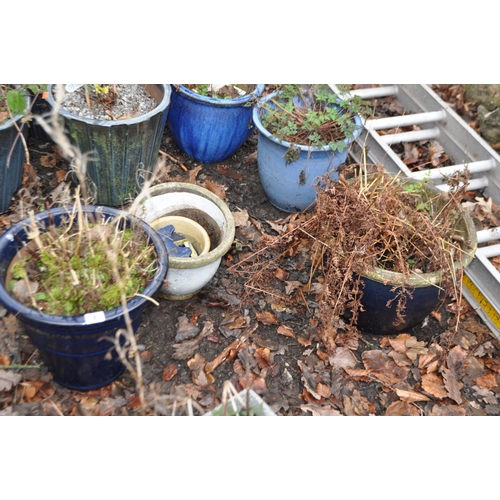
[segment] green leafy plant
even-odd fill
[[[9,286],[14,296],[26,305],[46,314],[63,315],[80,315],[92,312],[112,309],[120,305],[122,292],[128,300],[141,293],[155,273],[157,264],[154,246],[149,243],[131,227],[125,227],[122,219],[106,220],[93,220],[85,215],[77,197],[75,204],[69,209],[66,223],[60,226],[38,227],[31,213],[31,223],[27,226],[26,231],[31,242],[24,248],[26,255],[12,264]]]
[[[19,114],[25,115],[25,119],[29,117],[29,113],[31,108],[28,104],[26,97],[32,97],[45,92],[47,88],[47,84],[24,84],[18,85],[4,84],[0,84],[0,123]]]
[[[28,149],[25,138],[22,132],[24,125],[32,120],[31,109],[36,97],[40,94],[44,96],[47,88],[47,84],[20,84],[16,85],[10,84],[0,84],[0,124],[9,119],[13,120],[13,125],[17,130],[17,135],[11,146],[7,161],[7,167],[9,166],[11,157],[18,140],[22,141],[25,152],[26,159],[26,163],[30,164],[30,158]],[[22,115],[20,123],[14,122],[14,117],[18,115]]]
[[[183,84],[183,86],[190,90],[199,94],[200,95],[220,99],[233,99],[247,94],[253,91],[257,87],[253,84]]]
[[[353,117],[357,115],[369,115],[370,111],[368,104],[357,96],[351,96],[346,93],[336,94],[318,85],[312,85],[307,88],[299,84],[286,84],[277,86],[276,95],[261,104],[260,115],[263,126],[278,138],[291,144],[291,149],[299,145],[315,147],[329,146],[335,152],[343,152],[347,145],[344,139],[353,139],[357,127]],[[288,164],[293,162],[295,156],[292,151],[287,159]]]

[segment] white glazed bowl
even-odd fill
[[[176,215],[189,218],[202,225],[209,235],[211,242],[211,248],[208,253],[192,258],[169,257],[169,265],[166,279],[169,285],[161,289],[161,294],[172,300],[182,300],[192,297],[208,284],[218,270],[222,258],[229,250],[234,240],[235,232],[234,218],[226,204],[217,196],[205,188],[189,183],[170,182],[151,187],[148,194],[135,215],[149,224],[162,217],[169,215]]]

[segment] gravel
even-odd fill
[[[116,84],[117,96],[116,103],[106,106],[94,101],[99,96],[106,98],[106,94],[96,92],[93,84],[87,84],[92,103],[94,103],[93,109],[89,108],[86,101],[84,88],[83,86],[72,92],[66,92],[61,105],[67,111],[78,116],[98,120],[118,120],[131,118],[145,114],[154,109],[158,104],[156,100],[148,94],[144,87],[138,84]],[[107,86],[111,89],[112,84],[98,84],[102,87]]]

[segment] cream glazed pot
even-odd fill
[[[149,224],[154,226],[155,221],[166,216],[177,216],[186,217],[193,220],[202,226],[207,232],[210,238],[210,252],[195,257],[183,258],[169,256],[169,266],[166,278],[167,283],[160,291],[161,295],[171,300],[184,300],[193,296],[209,283],[219,268],[222,258],[229,250],[234,240],[235,234],[235,225],[233,215],[223,200],[208,190],[195,184],[176,182],[168,182],[151,187],[145,199],[141,204],[135,215]]]

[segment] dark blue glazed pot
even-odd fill
[[[364,286],[361,302],[364,310],[359,313],[357,324],[358,329],[365,333],[389,335],[400,333],[417,325],[425,319],[445,299],[445,293],[441,286],[442,276],[440,271],[420,274],[416,274],[406,277],[402,274],[380,268],[376,268],[362,274],[361,280]],[[471,216],[462,208],[457,214],[456,233],[461,235],[461,262],[455,261],[454,265],[457,275],[460,268],[465,269],[473,260],[477,247],[477,235],[474,223]],[[431,199],[433,206],[432,214],[440,214],[442,208],[448,201],[441,191],[431,185],[421,186],[429,195],[427,199]],[[402,321],[398,321],[397,314],[398,294],[405,293],[406,301]],[[403,178],[400,182],[410,184],[416,182],[410,178]],[[403,286],[407,289],[408,293],[402,291]]]
[[[100,205],[121,206],[129,203],[139,193],[145,179],[152,171],[156,164],[169,110],[171,95],[171,88],[169,84],[147,84],[143,85],[158,103],[157,107],[142,116],[120,120],[97,120],[80,117],[59,107],[59,114],[63,117],[70,141],[83,153],[92,152],[87,167],[87,174],[90,181],[87,187],[88,192],[94,194],[95,203]],[[51,107],[55,106],[53,92],[55,85],[51,84],[48,88],[47,101]]]
[[[15,314],[27,334],[40,351],[44,362],[53,375],[56,382],[68,388],[82,391],[95,389],[107,385],[118,377],[124,370],[124,366],[120,360],[112,341],[106,338],[113,338],[118,329],[127,327],[122,306],[109,310],[77,316],[62,316],[45,314],[27,307],[12,296],[7,289],[7,273],[12,260],[23,247],[30,241],[25,231],[30,219],[26,219],[11,228],[0,237],[0,301],[11,313]],[[89,206],[82,208],[87,217],[110,220],[124,215],[124,225],[146,234],[150,241],[154,244],[158,260],[158,266],[154,277],[142,292],[145,297],[151,297],[161,288],[168,268],[168,255],[162,239],[149,225],[135,217],[113,208],[98,206]],[[50,223],[56,226],[63,225],[67,219],[69,209],[57,208],[36,214],[35,221],[42,228]],[[139,327],[142,313],[149,302],[146,298],[137,296],[130,300],[127,305],[134,332]]]
[[[248,138],[253,130],[252,113],[254,103],[264,90],[264,84],[258,84],[254,91],[241,97],[232,99],[220,99],[203,96],[192,91],[180,84],[173,85],[172,98],[168,119],[168,126],[177,145],[183,152],[201,162],[208,163],[220,162],[234,154],[244,143]]]
[[[280,210],[291,213],[298,213],[312,208],[316,199],[318,180],[327,174],[333,179],[338,177],[338,167],[347,161],[348,146],[341,153],[337,151],[333,152],[329,146],[315,147],[300,145],[295,146],[299,153],[298,158],[287,165],[285,159],[285,154],[290,147],[290,143],[275,136],[263,126],[260,116],[261,112],[265,112],[259,104],[253,111],[253,120],[258,132],[258,165],[260,180],[265,193],[271,203]],[[361,133],[362,126],[361,118],[356,114],[354,121],[358,128],[352,139],[344,139],[347,146]],[[264,104],[278,94],[272,93],[262,99],[260,104]]]
[[[0,213],[6,211],[9,207],[13,195],[21,186],[25,155],[22,139],[18,136],[18,131],[14,125],[13,120],[8,119],[0,124]],[[15,115],[14,120],[19,126],[22,115]],[[25,125],[22,129],[24,135],[27,137],[28,129]],[[27,105],[29,108],[30,99],[26,96]],[[7,168],[7,161],[11,153],[9,166]],[[14,149],[12,148],[15,141]]]

